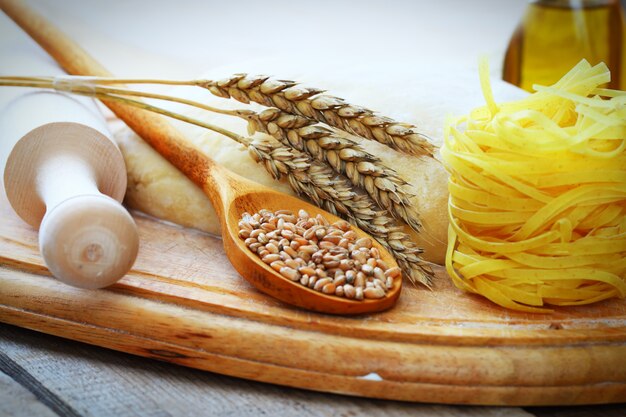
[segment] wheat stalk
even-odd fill
[[[293,81],[278,80],[265,76],[250,76],[246,74],[237,74],[219,81],[207,80],[194,82],[198,85],[206,88],[216,96],[235,99],[246,104],[252,101],[268,107],[275,107],[288,113],[303,116],[359,136],[377,141],[399,151],[413,155],[421,156],[425,155],[432,156],[435,148],[425,135],[419,132],[416,127],[410,124],[398,122],[390,118],[377,115],[369,109],[347,103],[341,98],[321,94],[323,90],[299,86]]]
[[[207,89],[216,96],[235,99],[247,104],[252,101],[268,107],[275,107],[291,114],[300,115],[365,138],[375,140],[396,150],[416,156],[433,156],[434,146],[426,135],[418,131],[416,126],[406,123],[401,123],[387,117],[377,115],[369,109],[347,103],[340,98],[322,94],[324,90],[299,86],[296,82],[271,78],[267,76],[249,76],[245,74],[237,74],[219,81],[209,80],[179,80],[106,78],[98,77],[84,77],[85,81],[94,84],[162,84],[182,86],[199,86]],[[16,79],[27,77],[12,77]]]
[[[278,109],[268,109],[249,119],[251,130],[264,132],[270,134],[283,143],[305,152],[317,159],[325,162],[337,172],[344,175],[356,186],[364,189],[380,207],[385,209],[396,218],[403,220],[414,230],[419,231],[421,227],[418,214],[409,199],[412,195],[404,189],[406,182],[397,175],[395,171],[385,166],[380,159],[368,153],[354,141],[337,135],[331,130],[319,125],[307,118],[288,114]]]
[[[29,81],[22,77],[0,77],[0,85],[58,89],[80,95],[90,96],[103,100],[115,101],[157,113],[208,129],[224,135],[245,146],[254,160],[263,164],[264,168],[277,180],[285,175],[291,187],[298,195],[306,196],[318,206],[336,215],[346,218],[381,243],[394,257],[403,271],[412,282],[431,286],[432,269],[419,256],[422,252],[389,214],[386,210],[376,210],[376,203],[370,196],[354,192],[348,179],[341,175],[336,175],[329,166],[299,150],[284,145],[277,141],[270,141],[266,139],[250,139],[220,127],[139,101],[122,96],[126,95],[139,96],[180,102],[213,111],[245,118],[253,123],[264,125],[261,116],[252,111],[228,110],[217,109],[187,100],[123,89],[113,89],[106,87],[98,87],[73,81],[71,87],[54,85],[50,80],[33,79]]]

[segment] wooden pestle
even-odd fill
[[[75,98],[60,93],[38,91],[20,95],[3,110],[0,126],[1,139],[5,146],[16,143],[7,159],[4,174],[4,185],[10,203],[20,217],[39,231],[39,247],[46,264],[54,276],[65,283],[84,288],[98,288],[110,285],[126,274],[136,259],[139,240],[133,219],[121,204],[126,188],[126,172],[123,158],[118,148],[108,136],[103,118],[92,100]]]
[[[210,176],[209,171],[218,174],[226,171],[189,143],[181,133],[169,124],[163,116],[112,101],[100,100],[108,107],[135,132],[166,159],[195,183],[203,189],[212,183],[224,181],[220,175]],[[44,18],[33,10],[20,0],[0,0],[0,9],[28,34],[35,41],[70,75],[113,76],[104,67],[87,53],[81,47]]]

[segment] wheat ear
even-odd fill
[[[418,156],[433,155],[434,147],[426,135],[420,133],[414,125],[398,122],[390,118],[377,115],[369,109],[347,103],[343,99],[323,94],[323,90],[299,86],[294,81],[278,80],[265,76],[250,76],[246,74],[237,74],[219,81],[208,80],[195,81],[196,85],[207,88],[212,94],[225,98],[233,98],[244,103],[256,102],[268,107],[275,107],[288,113],[303,116],[359,136],[377,141],[399,151]]]
[[[407,277],[414,283],[420,283],[427,286],[431,286],[432,269],[419,257],[422,252],[402,229],[385,210],[376,210],[376,204],[368,195],[355,193],[346,178],[335,174],[327,165],[318,161],[299,151],[275,141],[263,138],[250,141],[247,146],[252,158],[265,166],[266,170],[278,180],[284,174],[296,193],[307,196],[318,206],[332,213],[345,218],[373,237],[392,254]]]
[[[268,109],[253,117],[249,118],[251,130],[270,134],[283,143],[305,152],[317,159],[325,162],[337,172],[344,175],[356,186],[365,190],[380,207],[385,209],[396,218],[403,220],[414,230],[419,231],[421,227],[418,214],[409,199],[412,195],[403,188],[408,184],[398,176],[396,172],[384,165],[380,159],[367,152],[355,142],[344,137],[338,136],[331,130],[320,125],[304,117],[292,115],[277,109]]]

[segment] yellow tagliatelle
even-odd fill
[[[610,72],[604,63],[592,67],[587,61],[582,61],[551,87],[535,86],[536,92],[519,101],[497,104],[492,97],[486,65],[481,65],[480,78],[487,105],[449,124],[441,154],[449,174],[449,238],[446,267],[455,284],[462,289],[479,294],[504,307],[527,312],[549,312],[545,305],[578,305],[626,295],[626,92],[599,88],[610,80]]]

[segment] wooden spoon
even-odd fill
[[[201,186],[220,216],[224,248],[229,259],[237,271],[258,289],[284,302],[315,311],[337,314],[354,314],[384,310],[392,306],[400,294],[402,279],[395,279],[393,288],[381,299],[367,299],[358,301],[332,295],[326,295],[283,277],[266,264],[254,253],[249,250],[238,235],[239,230],[238,223],[244,212],[255,213],[262,209],[267,209],[274,212],[278,210],[290,210],[297,214],[299,210],[303,209],[313,216],[319,214],[332,223],[341,219],[319,208],[294,197],[284,194],[250,181],[233,173],[214,163],[207,171],[206,182]],[[373,246],[380,250],[381,258],[391,267],[397,266],[393,257],[377,242],[373,239]],[[358,237],[369,237],[366,233],[352,226]]]
[[[257,184],[225,169],[188,143],[186,139],[161,116],[156,114],[111,101],[103,101],[111,110],[152,147],[202,189],[210,199],[220,219],[225,252],[237,271],[258,289],[284,302],[316,311],[335,314],[355,314],[385,310],[395,303],[401,291],[401,279],[396,279],[393,288],[381,299],[357,301],[318,292],[291,281],[277,273],[250,251],[238,236],[238,223],[244,212],[254,213],[262,209],[274,211],[284,209],[296,212],[302,208],[312,215],[320,214],[332,223],[340,219],[317,207],[298,199]],[[109,72],[90,56],[78,45],[45,19],[18,0],[0,0],[0,8],[49,53],[68,73],[76,75],[111,76]],[[374,246],[379,249],[382,258],[391,268],[398,265],[387,251],[374,241]],[[363,231],[353,228],[359,237],[367,236]]]

